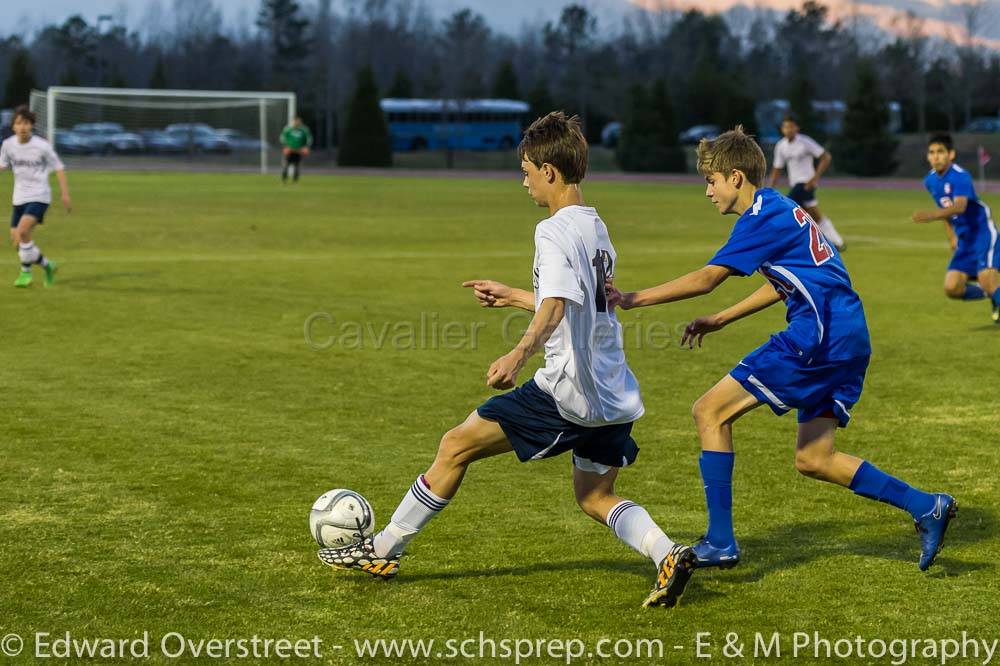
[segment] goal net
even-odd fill
[[[30,104],[37,117],[36,132],[50,140],[62,156],[79,156],[89,162],[109,164],[109,160],[141,162],[151,167],[189,164],[195,168],[258,167],[262,173],[281,162],[279,135],[296,113],[295,93],[176,90],[157,90],[69,87],[53,87],[45,91],[32,91]]]

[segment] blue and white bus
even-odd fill
[[[455,149],[460,150],[494,150],[511,149],[520,142],[523,124],[527,119],[529,105],[522,101],[498,99],[481,99],[459,100],[385,98],[380,103],[388,123],[394,151]]]

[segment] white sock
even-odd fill
[[[820,222],[819,225],[820,230],[827,239],[831,241],[834,245],[839,247],[843,245],[843,239],[835,228],[832,222],[828,217],[824,216]]]
[[[430,490],[422,474],[413,484],[402,500],[392,516],[390,523],[374,537],[374,546],[376,554],[380,557],[401,554],[410,540],[435,516],[446,507],[449,501],[439,497]]]
[[[40,261],[42,256],[39,250],[32,240],[27,243],[19,243],[18,255],[24,271],[30,271],[32,265]]]
[[[606,521],[608,525],[620,539],[640,553],[648,557],[658,566],[672,548],[674,543],[653,520],[644,508],[628,500],[624,500],[617,504],[609,511]]]

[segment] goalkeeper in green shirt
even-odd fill
[[[282,174],[282,183],[286,182],[291,169],[294,183],[298,181],[301,161],[303,157],[308,155],[313,139],[311,132],[303,123],[301,117],[297,116],[293,118],[292,123],[284,128],[280,137],[280,141],[283,147],[282,151],[284,156]]]

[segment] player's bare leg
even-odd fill
[[[697,560],[691,548],[674,543],[654,521],[643,507],[617,495],[614,486],[619,470],[612,467],[608,468],[602,467],[595,471],[582,470],[574,463],[573,474],[574,491],[578,505],[587,515],[611,528],[618,538],[638,552],[650,558],[657,567],[657,574],[652,591],[648,594],[642,606],[647,607],[661,606],[668,607],[676,606],[689,580]]]
[[[859,458],[835,450],[834,441],[839,421],[835,418],[820,417],[799,425],[795,457],[795,464],[797,471],[806,476],[846,487],[849,487],[863,461]]]
[[[956,300],[980,300],[986,297],[982,287],[969,281],[970,276],[962,271],[950,270],[946,272],[944,283],[944,290],[947,297]]]
[[[707,532],[693,547],[700,567],[717,566],[728,568],[739,563],[740,552],[734,536],[732,521],[732,477],[734,458],[732,435],[732,424],[741,416],[763,404],[731,376],[727,375],[695,403],[692,410],[701,443],[702,453],[699,462],[704,483],[709,520]]]
[[[399,560],[406,546],[430,520],[443,510],[457,491],[468,467],[474,461],[513,451],[512,446],[498,423],[481,418],[477,413],[473,411],[462,424],[450,430],[442,437],[436,457],[430,468],[414,482],[393,514],[391,520],[382,531],[357,543],[337,548],[320,548],[318,555],[322,562],[334,568],[357,569],[381,578],[392,578],[398,573]]]
[[[31,266],[39,262],[46,268],[47,274],[46,285],[51,283],[48,277],[49,269],[49,262],[45,260],[39,249],[34,244],[32,238],[34,228],[38,221],[36,216],[26,214],[21,216],[17,226],[12,229],[11,237],[18,249],[19,258],[21,265],[21,271],[13,286],[22,288],[30,286],[32,282]]]

